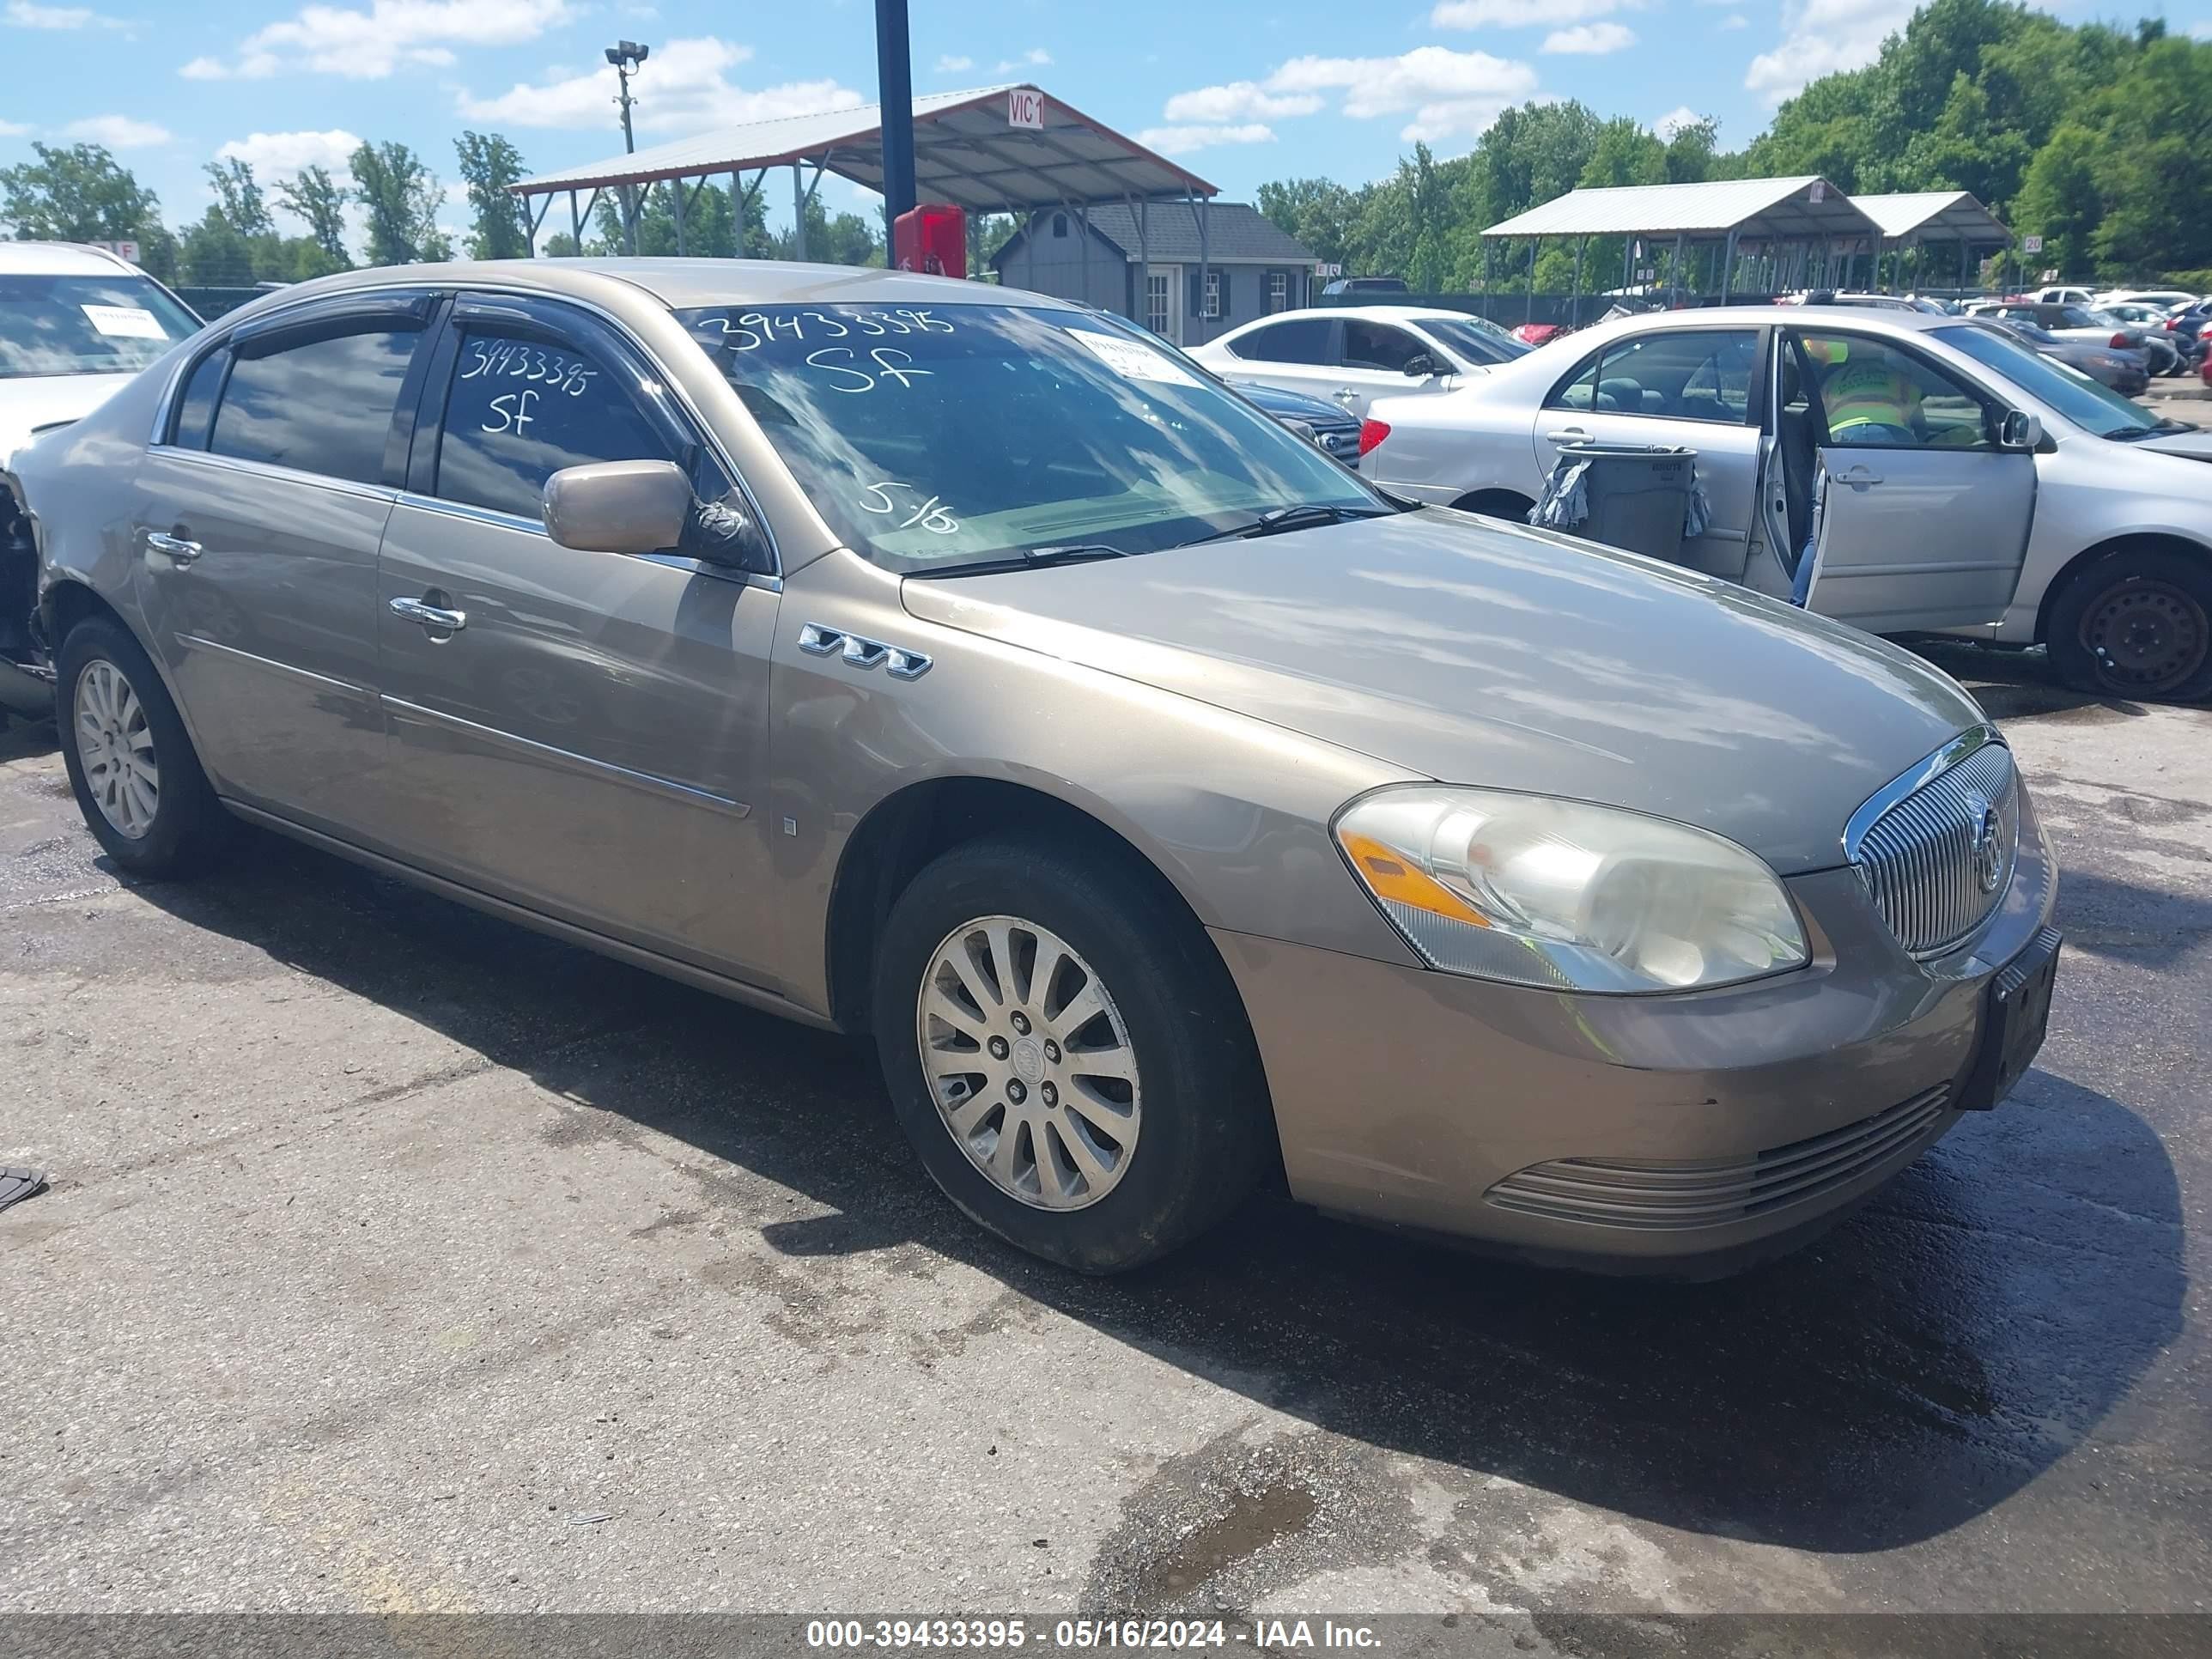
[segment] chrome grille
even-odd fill
[[[1941,954],[1974,932],[2002,902],[2015,863],[2020,825],[2019,786],[2011,756],[1995,733],[1984,728],[1955,741],[1871,799],[1853,817],[1844,848],[1884,920],[1909,952],[1922,957]]]
[[[1717,1160],[1672,1162],[1561,1158],[1529,1166],[1500,1181],[1487,1192],[1488,1201],[1507,1209],[1553,1219],[1644,1231],[1677,1231],[1727,1224],[1814,1199],[1848,1184],[1889,1160],[1921,1149],[1949,1121],[1949,1085],[1941,1084],[1873,1116],[1817,1136],[1752,1155]]]

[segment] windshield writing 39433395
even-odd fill
[[[1083,542],[1134,554],[1188,544],[1285,506],[1317,504],[1352,512],[1376,510],[1379,501],[1352,474],[1232,396],[1170,348],[1115,320],[1072,310],[994,303],[913,307],[817,306],[692,309],[678,315],[759,422],[832,527],[858,551],[894,569],[925,573],[1018,556],[1030,550]]]

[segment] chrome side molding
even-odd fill
[[[799,637],[799,649],[818,656],[840,655],[846,664],[866,671],[881,665],[891,678],[909,681],[920,678],[933,665],[932,656],[811,623],[803,624]]]

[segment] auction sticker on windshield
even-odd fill
[[[1193,386],[1200,384],[1196,379],[1168,357],[1133,340],[1084,329],[1069,329],[1064,331],[1118,374],[1125,378]]]
[[[103,336],[167,340],[169,337],[154,314],[142,307],[87,303],[80,307],[94,328]]]

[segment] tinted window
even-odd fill
[[[1466,361],[1477,364],[1497,364],[1512,361],[1527,355],[1533,348],[1487,324],[1474,319],[1425,318],[1420,326]]]
[[[2157,428],[2161,418],[2087,377],[1983,329],[1961,326],[1936,331],[1932,337],[1967,356],[2041,400],[2075,424],[2105,437],[2126,437]]]
[[[1347,319],[1344,327],[1343,362],[1347,366],[1401,373],[1406,364],[1417,356],[1431,355],[1423,342],[1400,329],[1358,319]]]
[[[1266,326],[1231,343],[1231,353],[1246,360],[1321,365],[1328,360],[1329,321],[1321,319],[1305,319]]]
[[[827,303],[678,311],[829,523],[854,549],[900,571],[927,572],[1049,546],[1097,543],[1128,554],[1149,554],[1252,524],[1271,508],[1308,503],[1369,514],[1387,510],[1352,475],[1135,329],[1095,313],[982,302],[898,309]]]
[[[179,404],[172,441],[180,446],[196,449],[206,449],[217,395],[228,360],[228,352],[218,349],[202,360],[193,371]]]
[[[0,379],[89,374],[133,374],[155,362],[174,343],[198,331],[198,320],[148,278],[119,270],[112,276],[0,275]]]
[[[418,331],[354,333],[313,341],[234,363],[216,416],[210,447],[216,453],[362,483],[380,482],[386,439]]]
[[[1799,337],[1817,386],[1831,443],[1841,447],[1984,448],[1994,447],[1996,414],[1978,393],[1930,362],[1866,337],[1807,332]]]
[[[471,333],[463,342],[446,405],[435,487],[438,496],[536,520],[541,516],[543,486],[553,471],[599,460],[680,459],[614,374],[591,355],[533,339]]]

